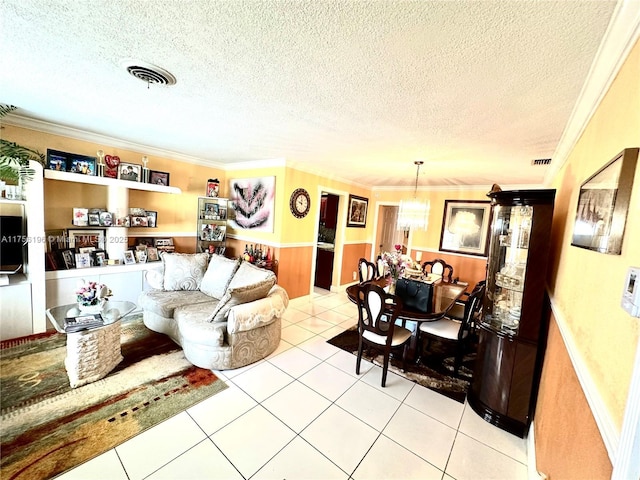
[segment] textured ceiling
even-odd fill
[[[615,7],[614,1],[307,1],[246,1],[0,0],[1,34],[0,102],[19,106],[21,115],[182,154],[219,165],[252,160],[283,158],[295,165],[371,186],[414,185],[415,159],[424,159],[419,185],[541,184],[547,167],[530,167],[531,159],[552,157],[580,92]],[[122,62],[130,58],[162,66],[178,78],[176,86],[147,85],[127,74]]]

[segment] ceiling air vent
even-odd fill
[[[143,81],[149,85],[151,84],[172,85],[176,84],[176,78],[169,72],[157,66],[143,62],[133,61],[127,61],[124,65],[128,72],[133,76]]]
[[[531,164],[534,166],[537,166],[548,165],[551,163],[552,159],[551,158],[548,158],[544,159],[536,159],[532,160]]]

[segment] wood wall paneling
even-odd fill
[[[487,257],[478,257],[464,256],[440,252],[432,252],[422,251],[421,263],[439,258],[443,260],[454,268],[454,273],[453,277],[459,277],[459,281],[468,283],[471,289],[477,282],[486,279],[486,273]],[[414,250],[411,256],[415,259],[416,255]]]
[[[342,260],[342,271],[340,281],[340,285],[348,284],[354,282],[353,277],[353,272],[358,270],[358,260],[361,258],[369,259],[371,254],[371,244],[367,243],[360,243],[356,244],[350,244],[344,245]]]
[[[612,468],[606,448],[563,341],[555,319],[552,315],[549,331],[534,425],[535,430],[537,470],[552,479],[611,479]]]

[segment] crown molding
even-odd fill
[[[425,186],[417,188],[418,192],[447,191],[471,191],[476,190],[485,192],[489,192],[492,188],[492,185],[442,185],[440,186]],[[373,193],[378,192],[412,192],[416,191],[415,186],[387,186],[382,186],[380,187],[372,187],[371,189]],[[513,184],[509,185],[501,185],[502,190],[529,190],[544,189],[545,187],[541,184]]]
[[[610,87],[633,47],[640,37],[640,3],[636,0],[620,0],[616,6],[610,22],[590,69],[564,131],[553,155],[553,160],[544,176],[544,185],[550,185],[556,175],[565,164],[569,156]]]
[[[78,140],[90,142],[102,145],[134,151],[146,155],[151,155],[187,163],[199,165],[214,168],[224,169],[225,165],[220,163],[171,151],[124,140],[75,128],[13,114],[10,114],[3,119],[3,123],[23,128],[27,128],[45,133],[72,138]]]

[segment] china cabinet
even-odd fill
[[[472,408],[487,421],[522,438],[526,433],[534,411],[546,340],[548,317],[543,307],[545,303],[545,287],[555,190],[523,190],[492,193],[492,220],[487,271],[487,285],[482,314],[478,327],[478,354],[468,401]]]
[[[196,232],[198,252],[205,252],[224,255],[226,247],[226,238],[228,203],[228,199],[216,197],[198,197],[198,209],[197,232]]]

